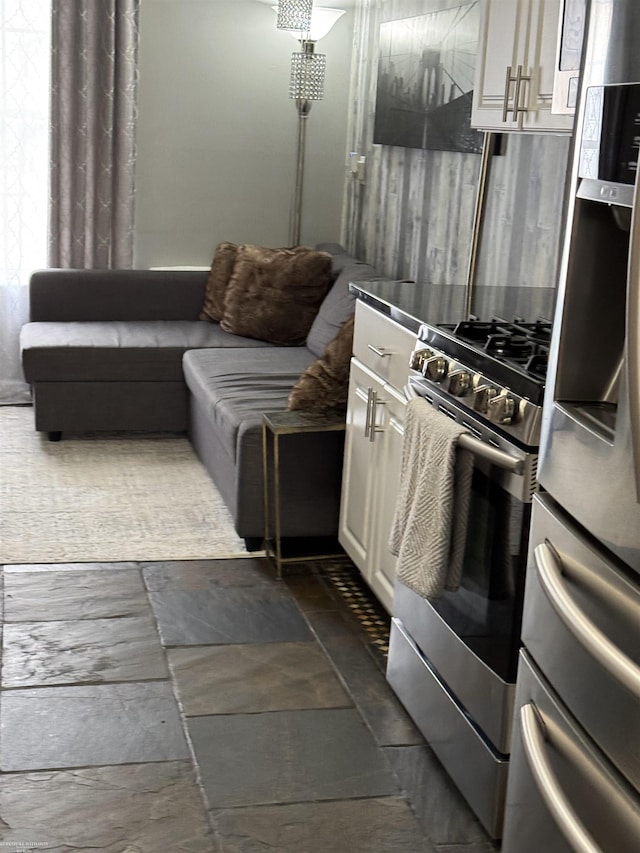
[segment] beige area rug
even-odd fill
[[[66,435],[57,443],[34,431],[31,407],[0,407],[0,564],[150,561],[247,556],[243,542],[236,534],[227,507],[185,437],[170,435],[120,435],[116,434]]]

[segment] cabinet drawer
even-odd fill
[[[502,853],[568,853],[575,850],[598,850],[604,853],[631,853],[638,850],[640,827],[640,800],[575,720],[526,652],[521,652],[516,699],[517,710],[507,790],[504,834],[502,845]],[[592,840],[592,846],[577,846],[569,841],[577,827]]]
[[[409,358],[416,342],[416,335],[363,302],[357,302],[353,350],[354,355],[362,364],[370,369],[385,382],[398,389],[402,389],[406,383],[409,370]]]
[[[633,785],[640,791],[640,691],[637,686],[640,662],[640,587],[593,544],[572,521],[562,514],[547,495],[538,495],[534,498],[529,559],[527,574],[522,639],[532,657],[578,721]]]
[[[492,837],[500,837],[509,763],[506,757],[494,752],[450,692],[447,685],[443,682],[417,648],[399,619],[393,618],[391,622],[390,646],[386,678],[394,691],[463,795]]]

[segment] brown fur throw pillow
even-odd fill
[[[350,317],[341,327],[337,335],[328,345],[324,355],[306,368],[291,391],[288,400],[288,409],[315,413],[338,414],[346,412],[348,391],[349,371],[353,340],[354,318]]]
[[[238,248],[234,269],[226,290],[221,328],[234,334],[260,339],[277,345],[298,345],[304,342],[321,303],[332,282],[332,255],[306,247],[284,248],[267,248],[244,244]]]
[[[232,275],[239,246],[229,242],[222,242],[216,248],[211,268],[207,280],[205,290],[205,298],[199,319],[220,322],[224,312],[224,301],[227,287]]]

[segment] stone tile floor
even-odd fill
[[[394,853],[491,853],[495,849],[389,688],[384,677],[388,619],[348,561],[311,563],[288,571],[280,582],[265,558],[153,563],[5,566],[3,573],[4,632],[0,707],[0,851],[107,851],[111,853]]]

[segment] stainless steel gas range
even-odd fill
[[[396,581],[387,679],[488,832],[497,839],[501,834],[513,714],[531,505],[535,488],[542,405],[551,327],[546,319],[532,322],[493,320],[489,322],[467,321],[454,325],[422,326],[408,366],[406,394],[426,398],[440,413],[467,427],[459,442],[475,456],[462,578],[459,588],[429,601],[402,584]]]

